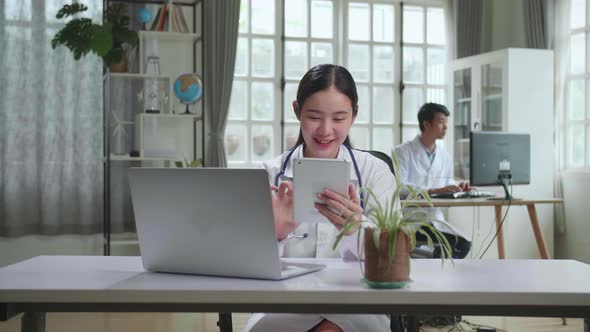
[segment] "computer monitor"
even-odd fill
[[[499,185],[503,186],[506,195],[506,199],[513,199],[508,192],[507,184],[530,184],[530,135],[502,132],[470,132],[470,183],[474,186],[486,186]]]

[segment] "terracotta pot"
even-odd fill
[[[410,257],[411,249],[409,236],[402,231],[398,231],[393,261],[390,259],[388,251],[389,246],[388,242],[390,236],[389,232],[380,232],[380,239],[379,248],[375,247],[373,239],[373,232],[378,230],[369,229],[365,229],[364,236],[365,264],[365,277],[368,281],[377,282],[400,282],[409,280],[410,266]]]
[[[110,72],[115,73],[123,73],[128,72],[128,62],[126,54],[124,54],[120,62],[116,63],[110,63],[109,68]]]

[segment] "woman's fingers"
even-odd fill
[[[359,203],[358,199],[353,200],[329,189],[325,189],[322,193],[318,195],[318,198],[330,206],[337,211],[342,211],[342,209],[346,209],[353,212],[358,212],[362,213],[363,210]],[[356,192],[354,196],[356,199]]]
[[[348,191],[349,199],[356,203],[360,205],[359,203],[359,199],[356,192],[355,187],[352,185],[354,184],[349,184]]]
[[[293,194],[293,187],[291,182],[281,182],[278,188],[278,196],[280,200],[288,199],[292,198]]]

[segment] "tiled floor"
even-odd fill
[[[180,313],[176,314],[162,313],[95,313],[65,314],[59,313],[57,314],[49,314],[46,322],[47,332],[72,332],[76,331],[95,332],[116,332],[131,331],[154,332],[166,331],[177,332],[215,332],[219,330],[216,325],[217,319],[217,314],[194,314]],[[474,317],[466,316],[462,318],[471,323],[495,327],[510,332],[583,332],[583,319],[567,319],[567,325],[563,326],[560,318],[482,317]],[[7,322],[0,322],[0,332],[20,332],[20,320],[18,316]],[[241,331],[248,318],[248,314],[233,314],[232,318],[235,331]],[[426,328],[422,331],[472,331],[469,324],[461,323],[462,330],[458,327],[453,330],[448,326],[442,329]]]

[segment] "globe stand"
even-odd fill
[[[189,104],[184,104],[186,105],[185,112],[182,114],[192,114],[189,110]]]

